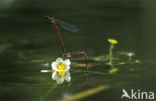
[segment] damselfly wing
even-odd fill
[[[70,24],[58,19],[47,17],[46,17],[49,21],[53,23],[53,21],[54,21],[60,25],[58,26],[60,26],[68,31],[75,32],[79,32],[79,28],[77,26]]]

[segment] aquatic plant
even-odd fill
[[[69,82],[70,82],[71,79],[69,71],[70,69],[70,60],[68,59],[63,60],[62,58],[57,58],[55,62],[52,62],[51,67],[52,65],[52,79],[57,81],[58,84],[62,84],[64,81]]]
[[[110,43],[109,54],[110,59],[109,57],[109,63],[107,64],[112,65],[113,56],[113,52],[112,52],[115,44],[118,44],[118,41],[116,39],[108,38],[108,42]]]

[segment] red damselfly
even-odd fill
[[[88,58],[87,54],[83,51],[81,51],[74,53],[66,52],[66,48],[65,48],[63,40],[58,28],[57,23],[62,27],[65,29],[66,29],[73,32],[77,32],[80,30],[74,25],[73,25],[66,23],[65,22],[51,17],[47,16],[46,15],[46,19],[50,22],[53,23],[57,32],[59,39],[60,42],[63,50],[63,53],[60,55],[63,57],[69,58],[73,56],[81,54],[80,55],[82,54],[85,58],[86,64],[86,68],[88,71]]]

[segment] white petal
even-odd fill
[[[70,70],[70,66],[66,66],[66,67],[65,71],[69,71]]]
[[[58,84],[62,84],[64,82],[64,78],[60,78],[62,77],[59,78],[56,80]]]
[[[64,61],[65,65],[69,65],[68,66],[71,64],[69,59],[67,59]]]
[[[65,78],[66,82],[70,82],[71,78],[71,76]]]
[[[58,79],[57,72],[54,72],[52,75],[52,79],[55,80],[57,80]]]
[[[51,72],[51,70],[42,70],[39,72]]]
[[[56,63],[59,64],[63,63],[63,62],[62,58],[57,58]]]
[[[65,80],[68,82],[70,82],[71,78],[70,73],[68,72],[66,72]]]
[[[51,67],[52,65],[52,69],[55,69],[53,70],[58,71],[57,67],[57,63],[56,62],[52,62]]]

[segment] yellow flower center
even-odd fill
[[[58,64],[57,67],[58,70],[61,71],[66,69],[66,65],[64,64]]]
[[[60,71],[62,72],[58,72],[57,75],[61,77],[64,77],[66,73],[67,72]]]
[[[113,39],[109,38],[108,41],[109,43],[114,44],[118,44],[118,41],[115,39]]]

